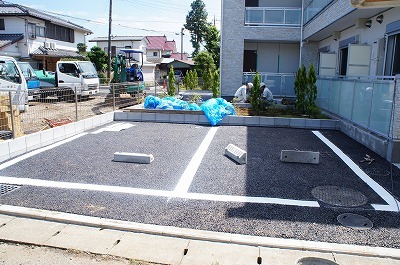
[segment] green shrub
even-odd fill
[[[175,94],[176,89],[175,82],[174,69],[172,65],[168,74],[168,81],[167,94],[170,96],[174,96]]]
[[[253,87],[251,90],[249,98],[249,102],[250,102],[254,111],[258,112],[263,111],[266,107],[266,103],[263,99],[262,101],[262,92],[260,86],[260,77],[258,71],[256,71],[256,73],[253,79]]]

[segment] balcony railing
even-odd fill
[[[317,104],[320,108],[343,118],[371,131],[383,136],[389,137],[390,127],[393,105],[393,100],[395,88],[395,82],[393,77],[378,78],[374,79],[328,78],[319,77],[316,84],[318,89],[317,100]]]
[[[305,6],[304,13],[304,25],[314,17],[329,4],[333,1],[331,0],[312,0],[306,8]]]
[[[245,14],[245,26],[274,26],[297,27],[301,27],[301,8],[279,8],[257,7],[246,7]]]
[[[275,73],[259,72],[260,78],[260,82],[264,82],[271,91],[275,97],[296,97],[294,90],[294,85],[295,73]],[[255,72],[243,72],[243,83],[252,82],[255,75]]]

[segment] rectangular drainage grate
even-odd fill
[[[0,184],[0,196],[4,195],[8,193],[21,187],[21,186],[12,185],[6,184]]]

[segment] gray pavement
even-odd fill
[[[341,264],[399,264],[400,232],[399,211],[386,204],[399,199],[400,170],[359,144],[337,131],[320,131],[322,135],[336,145],[362,170],[371,173],[362,181],[351,166],[335,153],[310,130],[232,126],[218,127],[208,147],[202,147],[212,127],[187,124],[168,124],[136,122],[130,128],[120,131],[93,131],[64,144],[22,159],[8,161],[9,165],[0,169],[0,183],[19,186],[14,190],[0,196],[0,211],[1,215],[0,239],[43,246],[71,249],[167,264],[257,264],[258,255],[262,256],[263,264],[294,264],[302,257],[322,257]],[[314,198],[311,192],[313,188],[330,185],[348,187],[360,192],[367,198],[367,204],[351,207],[326,204]],[[321,151],[321,160],[319,165],[305,165],[282,163],[279,159],[280,151],[285,149]],[[113,152],[137,152],[154,154],[155,159],[151,164],[143,165],[112,162]],[[343,213],[356,213],[367,217],[375,224],[372,229],[354,229],[340,225],[336,218]],[[238,165],[223,155],[223,150],[230,142],[248,151],[248,165]],[[178,183],[189,175],[193,176],[187,192],[175,192]],[[372,165],[359,162],[366,153],[376,158]],[[198,153],[203,148],[204,156],[199,158]],[[390,171],[391,175],[375,173],[381,172]]]
[[[368,248],[356,246],[333,244],[328,245],[316,242],[280,241],[275,242],[269,239],[271,246],[261,246],[269,240],[259,238],[242,238],[243,242],[224,242],[223,237],[227,235],[214,235],[208,233],[192,231],[192,238],[210,238],[214,236],[213,241],[150,234],[148,228],[142,227],[145,232],[135,232],[129,231],[135,224],[119,224],[119,229],[105,228],[104,221],[100,226],[94,219],[91,226],[86,226],[7,215],[1,214],[0,219],[0,241],[26,244],[21,246],[4,243],[0,244],[0,262],[6,264],[148,264],[140,261],[153,262],[157,264],[220,265],[227,264],[231,265],[236,264],[272,264],[279,265],[296,264],[301,259],[311,257],[326,260],[340,264],[356,264],[371,265],[384,264],[389,265],[400,264],[400,256],[396,251],[380,248]],[[49,219],[58,214],[44,211],[38,213],[30,210],[28,214],[40,217],[45,214]],[[314,245],[315,251],[301,250],[301,244],[305,249]],[[39,247],[47,247],[59,249],[57,250]],[[24,210],[20,209],[19,213],[23,214]],[[326,264],[324,263],[309,263],[313,264]],[[259,246],[255,245],[258,239]],[[28,215],[26,208],[24,213]],[[245,243],[246,239],[249,244]]]

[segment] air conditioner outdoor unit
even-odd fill
[[[52,42],[50,44],[50,48],[52,49],[56,49],[56,43]]]
[[[29,37],[29,39],[36,39],[36,35],[34,34],[30,34]]]
[[[45,42],[44,45],[45,48],[48,49],[50,48],[50,43],[49,42]]]

